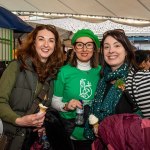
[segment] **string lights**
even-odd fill
[[[121,24],[113,22],[109,20],[99,23],[90,23],[85,21],[81,21],[76,19],[70,18],[64,18],[60,19],[52,19],[36,20],[32,20],[28,21],[31,22],[41,24],[50,24],[63,29],[66,30],[70,31],[75,32],[80,29],[85,28],[91,29],[93,32],[97,34],[101,39],[102,33],[103,33],[108,30],[117,29],[123,29],[128,36],[150,36],[150,26],[146,27],[137,27],[126,25]]]
[[[149,24],[150,22],[149,20],[136,19],[130,18],[117,17],[103,16],[90,15],[80,14],[72,14],[62,13],[58,13],[42,12],[34,12],[30,11],[32,12],[22,11],[14,11],[13,13],[17,15],[18,15],[22,16],[27,15],[29,16],[29,20],[34,20],[33,17],[34,15],[34,18],[39,17],[43,17],[43,19],[46,19],[48,16],[49,18],[56,17],[72,17],[82,19],[90,19],[105,20],[112,20],[122,22],[132,23],[141,24]]]
[[[128,23],[135,24],[150,25],[150,21],[146,20],[136,19],[113,17],[101,16],[73,14],[54,13],[38,12],[23,12],[19,11],[21,12],[12,12],[20,16],[27,16],[29,17],[24,17],[23,19],[28,22],[40,24],[50,24],[63,29],[66,30],[70,31],[75,32],[80,29],[85,28],[89,28],[101,38],[103,33],[108,30],[111,30],[116,28],[123,29],[128,36],[150,36],[150,26],[146,26],[144,27],[127,25],[123,24],[118,24],[124,22],[127,24]],[[84,20],[88,19],[95,19],[99,20],[100,23],[93,23],[85,21]],[[53,18],[59,18],[57,19],[51,19]],[[120,23],[115,23],[118,22]]]

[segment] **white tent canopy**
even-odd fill
[[[121,19],[127,18],[138,19],[139,21],[144,19],[150,22],[150,0],[0,0],[0,5],[5,8],[14,12],[17,11],[18,15],[22,15],[21,11],[22,12],[28,12],[28,15],[44,15],[50,18],[55,17],[53,16],[49,17],[49,14],[55,14],[55,13],[59,14],[60,17],[62,13],[67,14],[71,17],[74,15],[82,16],[81,20],[82,19],[84,18],[84,15],[92,16],[95,19],[90,19],[86,18],[88,21],[96,19],[94,16],[100,16],[104,17],[105,20],[119,17]]]
[[[85,28],[91,29],[93,32],[99,35],[100,38],[101,36],[105,31],[115,29],[123,29],[128,36],[150,36],[150,26],[148,27],[137,27],[125,25],[116,23],[108,20],[101,23],[91,23],[70,18],[65,18],[61,19],[55,19],[45,20],[41,20],[29,21],[32,22],[40,24],[46,24],[53,25],[57,27],[62,28],[62,29],[74,32],[80,29]]]

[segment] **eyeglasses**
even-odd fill
[[[125,33],[123,29],[116,29],[112,30],[109,30],[105,32],[104,31],[103,37],[114,32],[119,32],[125,35]]]
[[[92,51],[93,50],[95,46],[94,42],[90,42],[84,43],[80,42],[76,42],[75,44],[75,48],[79,51],[81,51],[84,47],[85,46],[88,51]]]

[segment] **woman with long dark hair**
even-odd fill
[[[102,67],[101,76],[102,77],[99,81],[95,95],[93,102],[92,100],[92,105],[90,114],[92,114],[96,116],[100,123],[106,117],[114,114],[129,113],[133,113],[135,110],[135,105],[126,89],[129,88],[131,83],[131,71],[133,67],[136,71],[138,68],[136,64],[134,52],[135,48],[134,47],[131,43],[128,38],[125,34],[123,30],[119,29],[113,29],[115,30],[110,30],[104,33],[103,36],[101,43],[100,59]],[[85,128],[85,136],[90,139],[94,140],[96,136],[95,135],[97,135],[98,129],[94,130],[92,126],[90,126],[88,121]],[[94,135],[93,131],[97,132]]]

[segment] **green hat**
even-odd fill
[[[100,48],[100,42],[97,35],[94,34],[91,30],[87,29],[80,29],[82,30],[78,30],[73,36],[71,42],[72,45],[74,45],[74,44],[78,38],[83,37],[88,37],[92,39],[98,48]]]

